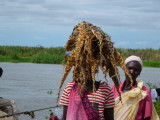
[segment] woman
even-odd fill
[[[96,87],[96,91],[94,93],[92,88],[93,84],[91,81],[88,81],[88,83],[86,83],[84,87],[84,91],[80,94],[77,93],[80,92],[76,89],[78,89],[78,84],[81,82],[79,81],[76,82],[72,82],[67,84],[66,88],[65,88],[62,96],[60,102],[60,104],[64,105],[64,114],[63,119],[65,120],[67,115],[67,120],[81,120],[79,119],[86,120],[99,120],[103,119],[108,120],[106,119],[113,120],[114,120],[113,113],[115,103],[114,101],[114,97],[113,93],[111,89],[108,85],[104,85],[103,83],[97,82],[95,83]],[[90,103],[91,101],[91,105]]]
[[[97,66],[100,65],[100,67],[103,72],[105,77],[106,77],[108,73],[114,82],[117,89],[119,86],[119,74],[116,65],[117,63],[124,70],[126,71],[123,64],[123,59],[113,46],[113,44],[110,40],[110,37],[106,34],[98,27],[92,25],[92,24],[85,22],[81,22],[76,26],[75,26],[71,35],[66,45],[66,51],[71,51],[70,56],[69,54],[68,59],[63,61],[66,62],[65,72],[63,76],[61,81],[60,90],[64,82],[72,67],[73,67],[73,78],[72,82],[68,83],[65,88],[59,103],[64,106],[63,116],[63,120],[114,120],[114,115],[113,117],[115,103],[114,102],[113,92],[109,86],[95,80],[95,75],[99,70]],[[104,61],[102,66],[102,60]]]
[[[126,75],[125,81],[121,83],[120,82],[120,86],[119,90],[122,94],[121,93],[122,100],[120,103],[118,99],[119,94],[118,94],[114,85],[112,86],[113,90],[117,103],[116,107],[115,108],[115,120],[128,120],[126,119],[133,120],[150,120],[152,116],[152,101],[150,92],[148,88],[144,86],[143,85],[143,81],[141,81],[137,82],[137,78],[140,74],[142,70],[143,66],[142,60],[137,56],[130,56],[125,60],[125,64],[128,71],[132,79],[132,81],[128,75]],[[156,120],[158,119],[153,119]]]

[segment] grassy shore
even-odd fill
[[[45,48],[40,46],[38,47],[29,47],[11,46],[0,46],[0,62],[23,62],[36,63],[40,63],[57,64],[61,64],[64,56],[65,50],[63,47],[59,47]],[[141,57],[144,63],[144,66],[149,67],[160,67],[160,49],[127,49],[117,48],[117,49],[123,57],[124,59],[129,56],[132,55],[136,55]]]

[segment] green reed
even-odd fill
[[[156,101],[158,102],[154,102],[154,105],[158,115],[160,118],[160,101]]]
[[[40,63],[57,64],[61,64],[65,53],[65,49],[62,47],[57,47],[45,48],[41,46],[35,47],[31,47],[13,46],[0,46],[0,62],[27,62]],[[124,59],[129,56],[132,55],[136,55],[141,57],[144,62],[144,66],[149,67],[160,67],[160,49],[129,49],[117,48],[117,52],[118,50]]]
[[[160,49],[150,49],[152,48],[148,49],[127,49],[119,48],[117,49],[124,58],[124,59],[129,56],[131,55],[135,55],[141,57],[143,61],[160,61]]]
[[[38,56],[33,58],[32,61],[34,63],[41,63],[54,64],[61,64],[63,59],[63,55],[55,55],[49,56],[45,55],[47,56]]]
[[[143,61],[144,66],[147,67],[158,67],[156,68],[160,67],[160,60],[158,61],[159,60],[153,61],[154,60],[150,61]]]

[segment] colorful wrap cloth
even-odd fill
[[[139,107],[139,105],[140,101],[144,99],[147,95],[147,92],[143,90],[142,89],[143,85],[143,81],[139,81],[136,88],[133,89],[128,92],[126,92],[121,94],[122,100],[123,101],[119,101],[119,97],[116,97],[115,102],[116,100],[116,106],[114,110],[114,114],[115,120],[137,120],[137,118],[136,118]],[[159,118],[156,111],[155,110],[154,106],[153,108],[151,120],[159,120]]]
[[[81,94],[81,97],[79,94],[77,90],[78,86],[78,85],[76,82],[73,86],[73,89],[71,91],[71,95],[70,93],[68,108],[67,112],[67,116],[66,120],[99,120],[98,114],[94,109],[93,107],[92,109],[92,105],[89,101],[86,93],[84,90]]]

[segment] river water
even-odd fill
[[[38,109],[51,107],[56,105],[57,92],[59,87],[61,78],[64,72],[64,66],[62,65],[50,64],[44,64],[22,63],[8,63],[0,62],[0,67],[2,67],[4,71],[2,76],[0,79],[0,96],[5,98],[12,99],[16,101],[17,107],[20,112],[34,110]],[[160,79],[159,75],[160,71],[160,68],[154,68],[144,67],[142,72],[138,79],[142,79],[145,83],[150,82],[160,87]],[[35,112],[35,119],[33,120],[45,120],[45,116],[49,116],[49,108],[48,110],[44,110],[39,112]],[[29,120],[33,119],[30,116],[26,115],[20,115],[20,120]],[[67,78],[63,86],[64,87],[68,82],[72,81],[72,73],[70,73]],[[104,80],[104,75],[100,72],[96,77],[97,80]],[[120,70],[121,80],[125,78],[123,73],[121,69],[118,70]],[[54,94],[48,94],[46,93],[52,89],[53,93]],[[108,83],[111,84],[113,83],[108,77]]]

